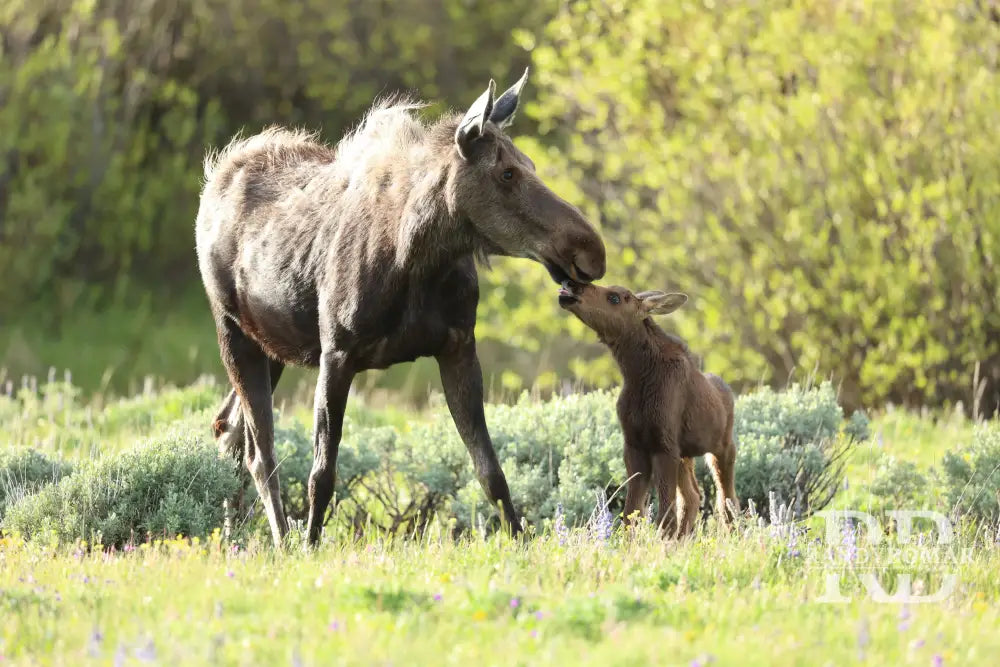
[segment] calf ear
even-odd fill
[[[464,159],[468,159],[471,153],[470,148],[473,142],[482,136],[486,123],[490,118],[494,105],[493,97],[495,90],[495,81],[491,79],[487,88],[471,106],[457,128],[455,138],[457,149]]]
[[[519,96],[527,80],[529,68],[526,68],[521,78],[510,88],[497,99],[494,105],[490,118],[499,128],[503,129],[510,125],[519,106]]]
[[[688,299],[687,295],[680,293],[666,293],[657,291],[637,293],[636,297],[641,300],[642,308],[650,314],[663,315],[673,312],[682,306]]]

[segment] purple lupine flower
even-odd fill
[[[334,620],[335,621],[330,622],[328,626],[328,629],[333,632],[335,632],[339,630],[340,629],[340,625],[338,621]]]
[[[226,574],[228,578],[234,578],[235,576],[235,572],[232,570],[228,570]]]
[[[933,667],[942,667],[944,663],[942,655],[938,654],[935,654],[932,660]]]
[[[858,628],[857,644],[859,649],[859,652],[863,657],[865,648],[870,644],[870,634],[868,624],[866,620],[862,620]]]
[[[91,657],[100,657],[100,652],[101,644],[103,640],[103,635],[96,627],[91,634],[88,644],[88,655]]]
[[[114,667],[121,667],[125,662],[126,655],[126,651],[125,647],[123,643],[119,642],[117,646],[115,654],[113,659],[113,663]]]
[[[520,602],[518,598],[517,597],[513,597],[510,601],[510,606],[512,609],[516,609],[520,606]]]
[[[843,550],[842,551],[844,560],[849,564],[853,564],[856,560],[858,555],[856,531],[851,521],[847,521],[845,525],[842,543]]]
[[[144,662],[152,662],[156,660],[156,652],[153,640],[150,638],[145,645],[135,652],[135,657]]]
[[[595,539],[601,542],[606,542],[610,539],[612,531],[612,523],[613,519],[608,507],[603,493],[599,493],[597,497],[598,501],[592,532]]]
[[[565,518],[562,504],[558,503],[556,508],[554,520],[554,531],[557,537],[560,546],[565,546],[568,538],[568,529],[565,523]]]
[[[439,602],[443,601],[443,597],[442,593],[435,593],[433,597],[434,601]]]
[[[537,611],[536,610],[535,615],[536,620],[542,620],[544,617],[544,613],[541,611]]]

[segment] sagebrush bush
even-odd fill
[[[780,392],[764,387],[738,398],[735,407],[734,436],[737,442],[736,473],[736,489],[742,505],[752,501],[759,512],[768,507],[769,493],[775,493],[780,502],[786,503],[796,517],[803,517],[826,506],[839,488],[847,449],[856,442],[868,438],[867,417],[858,411],[846,423],[831,382],[825,382],[817,387],[808,388],[796,384]],[[699,459],[696,468],[700,484],[711,509],[715,491],[705,460]]]
[[[945,453],[937,473],[947,502],[954,516],[967,518],[995,526],[1000,517],[1000,425],[995,422],[978,426],[971,445]]]
[[[177,423],[161,436],[151,438],[129,450],[85,463],[74,473],[11,505],[3,519],[3,529],[28,536],[52,533],[61,541],[100,539],[103,544],[120,546],[132,540],[143,541],[147,534],[205,536],[223,523],[223,501],[233,497],[239,485],[234,462],[218,457],[216,447],[203,432],[205,425],[199,420],[186,420]]]
[[[0,450],[0,521],[2,521],[8,506],[15,503],[24,497],[32,494],[44,486],[58,481],[72,472],[72,464],[50,458],[39,451],[28,449]]]
[[[614,494],[625,481],[622,437],[615,407],[617,391],[598,391],[539,402],[524,394],[514,406],[487,406],[487,418],[498,454],[509,483],[515,505],[530,523],[539,524],[553,517],[557,505],[562,504],[566,523],[581,523],[591,515],[600,492],[612,497],[608,506],[613,513],[621,512],[625,492]],[[846,423],[831,383],[809,388],[796,385],[780,393],[766,388],[737,400],[736,408],[737,469],[735,486],[743,504],[752,499],[758,509],[766,507],[768,495],[772,490],[801,517],[825,507],[839,487],[845,452],[856,440],[867,437],[867,419],[858,412]],[[493,517],[446,411],[439,411],[430,425],[418,428],[403,438],[420,461],[448,456],[447,474],[425,480],[427,491],[448,499],[458,485],[457,495],[442,505],[442,512],[464,529],[474,524],[477,516]],[[709,508],[715,491],[703,459],[699,459],[700,483]]]
[[[210,390],[167,390],[173,398],[155,410],[187,416],[137,446],[83,463],[75,473],[46,486],[44,482],[66,473],[64,467],[54,476],[42,455],[31,454],[30,477],[39,481],[33,493],[10,505],[2,523],[4,530],[34,535],[51,531],[62,541],[99,536],[106,545],[145,539],[146,535],[203,535],[223,524],[223,500],[244,500],[233,526],[236,533],[262,528],[262,512],[247,524],[257,494],[242,465],[219,455],[207,429],[211,411],[203,409]],[[339,451],[334,520],[359,533],[369,527],[392,532],[420,531],[435,517],[466,531],[484,521],[496,526],[495,510],[487,506],[467,452],[443,403],[438,401],[428,417],[400,427],[383,414],[353,404],[347,413]],[[616,391],[597,391],[540,401],[524,393],[514,405],[486,405],[487,420],[516,505],[530,523],[543,526],[561,505],[565,524],[583,524],[592,514],[599,497],[609,497],[608,508],[614,515],[621,511],[624,499],[623,439],[616,413]],[[830,383],[811,388],[793,387],[780,393],[765,389],[739,399],[736,405],[737,493],[763,509],[772,490],[802,516],[822,507],[839,485],[839,454],[866,431],[863,414],[845,423]],[[276,412],[275,443],[284,506],[290,519],[304,520],[308,512],[308,480],[313,454],[312,424]],[[115,423],[128,430],[148,424],[128,403],[112,405],[93,417],[94,424]],[[710,508],[713,488],[704,465],[699,463],[700,481]]]
[[[624,482],[623,439],[618,422],[615,405],[617,392],[597,391],[584,394],[574,394],[541,402],[524,393],[514,406],[494,405],[487,407],[487,420],[500,461],[508,480],[515,506],[529,522],[536,524],[553,517],[558,504],[562,503],[567,523],[579,523],[587,519],[595,507],[597,491],[613,492]],[[465,468],[464,485],[448,510],[460,526],[467,527],[477,513],[490,518],[481,488],[473,475],[470,462]],[[452,449],[463,448],[448,415],[443,412],[438,416],[440,436],[452,439]],[[611,511],[620,511],[624,501],[624,491],[612,500]]]

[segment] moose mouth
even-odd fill
[[[551,260],[544,260],[543,263],[554,282],[564,286],[567,282],[580,283],[588,283],[593,281],[593,277],[583,271],[574,263],[570,265],[569,272],[556,263]]]
[[[579,302],[579,296],[575,293],[576,283],[570,280],[564,280],[558,292],[558,302],[561,307],[566,308]]]

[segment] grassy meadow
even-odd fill
[[[224,525],[196,538],[172,535],[142,536],[111,546],[39,532],[27,536],[5,524],[0,548],[0,661],[11,664],[408,664],[835,665],[851,663],[933,665],[984,662],[1000,650],[1000,550],[992,526],[958,523],[955,542],[943,546],[921,537],[904,549],[890,539],[877,544],[852,531],[829,543],[819,517],[783,522],[765,507],[759,516],[744,516],[730,535],[709,517],[692,541],[662,543],[648,525],[627,533],[615,517],[612,531],[598,518],[569,525],[560,517],[529,526],[529,539],[517,543],[486,527],[455,532],[455,520],[430,521],[422,530],[389,534],[332,521],[322,547],[310,553],[296,531],[283,551],[272,550],[256,519],[227,518]],[[210,381],[182,389],[152,390],[129,399],[95,402],[75,396],[71,385],[58,381],[0,399],[0,442],[7,451],[29,449],[78,469],[67,480],[142,443],[167,446],[157,435],[167,429],[209,449],[208,419],[224,389]],[[905,509],[942,509],[947,499],[933,481],[947,451],[961,451],[980,428],[959,416],[886,411],[873,417],[866,438],[852,446],[832,508],[875,510],[893,494],[875,493],[886,460],[911,462],[924,481]],[[876,601],[860,581],[873,565],[888,594],[896,573],[913,573],[914,591],[932,594],[957,574],[957,584],[943,600],[925,604]],[[348,417],[402,432],[416,432],[432,413],[365,408],[356,400]],[[16,469],[0,481],[8,503],[8,518],[39,489],[18,490]],[[286,405],[278,426],[289,420],[307,431],[312,422],[306,404]],[[842,603],[823,602],[829,573],[840,573]],[[504,464],[513,484],[527,473]],[[194,476],[186,486],[191,497],[202,493]],[[124,475],[107,482],[109,488],[131,484]],[[397,492],[407,495],[405,478]]]

